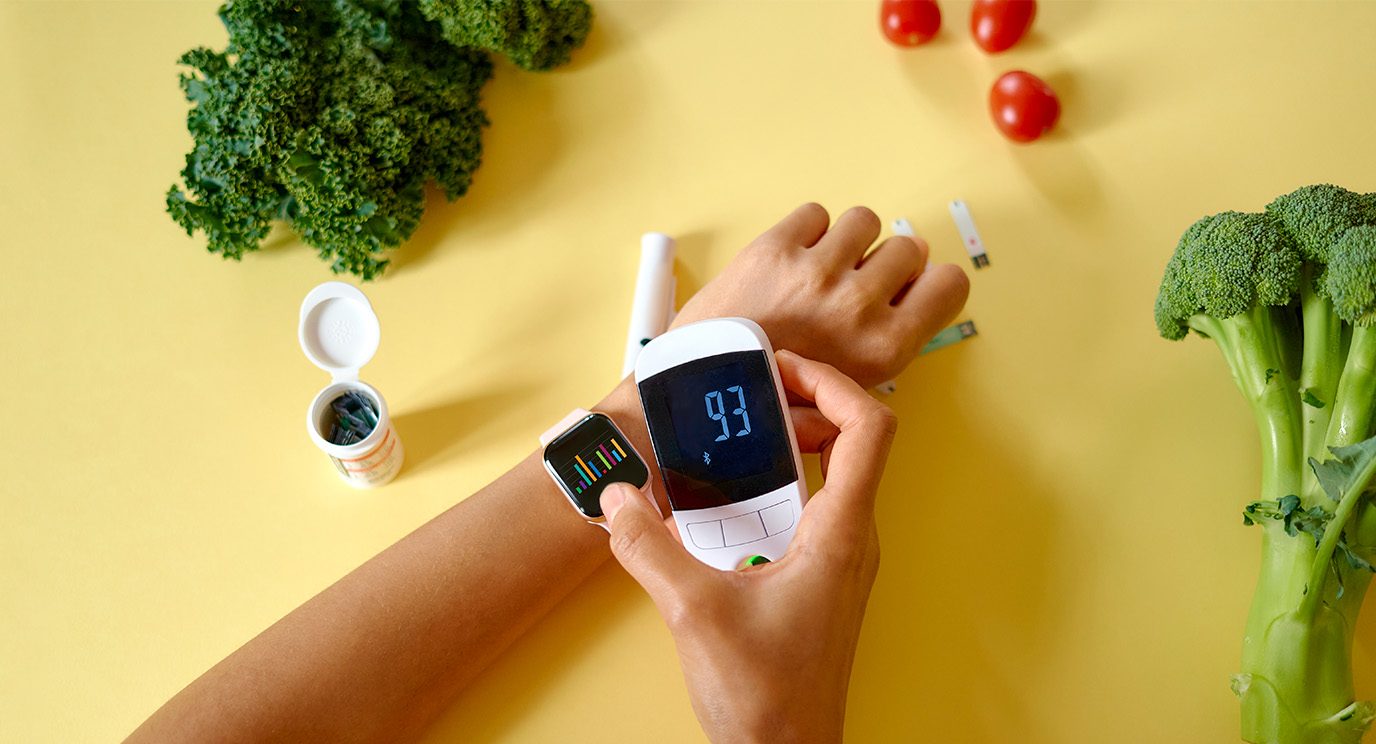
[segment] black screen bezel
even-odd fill
[[[747,350],[702,357],[662,371],[640,382],[638,388],[652,444],[671,507],[680,511],[708,508],[738,503],[784,487],[799,480],[785,418],[789,414],[778,397],[772,370],[764,350]],[[672,467],[678,461],[679,453],[665,389],[674,381],[732,363],[742,363],[751,379],[761,383],[758,389],[764,391],[763,408],[776,412],[779,441],[776,445],[771,470],[731,480],[707,482],[691,478]]]
[[[607,415],[594,412],[550,442],[543,451],[543,458],[548,470],[577,510],[589,519],[599,519],[604,516],[600,504],[600,495],[608,484],[615,482],[626,482],[639,489],[643,488],[649,479],[648,467],[630,444],[628,439]],[[616,465],[616,469],[609,472],[580,493],[576,493],[567,485],[559,474],[560,470],[587,446],[606,439],[613,435],[626,446],[625,459]]]

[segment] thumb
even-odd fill
[[[608,484],[601,495],[600,502],[609,524],[611,550],[617,560],[661,608],[669,606],[673,599],[706,568],[688,553],[673,537],[658,510],[649,500],[653,497],[624,483]]]

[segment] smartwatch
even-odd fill
[[[543,449],[543,463],[546,470],[577,512],[589,522],[609,530],[600,503],[600,497],[607,484],[625,482],[643,491],[649,486],[649,472],[645,462],[610,417],[601,413],[576,409],[540,437]]]

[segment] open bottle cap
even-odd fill
[[[357,380],[360,368],[373,358],[380,342],[380,326],[377,317],[365,295],[355,287],[342,282],[325,282],[311,290],[302,303],[298,333],[301,346],[305,354],[314,364],[330,373],[335,382]]]

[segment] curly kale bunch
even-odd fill
[[[517,65],[530,70],[546,70],[568,62],[571,51],[582,44],[591,23],[591,8],[584,0],[419,0],[422,11],[426,16],[439,22],[445,38],[457,46],[477,48],[506,55]]]
[[[586,36],[592,16],[584,0],[230,0],[219,11],[230,38],[223,53],[198,47],[179,60],[194,71],[181,76],[181,85],[191,106],[186,125],[196,140],[182,173],[184,188],[173,186],[167,194],[167,211],[188,233],[205,232],[209,251],[237,260],[260,245],[275,219],[286,221],[338,272],[372,280],[387,267],[382,252],[401,243],[415,230],[423,210],[425,183],[435,181],[451,201],[466,193],[481,158],[481,130],[488,122],[479,104],[480,90],[493,74],[487,51],[502,53],[524,68],[545,69],[564,62]]]

